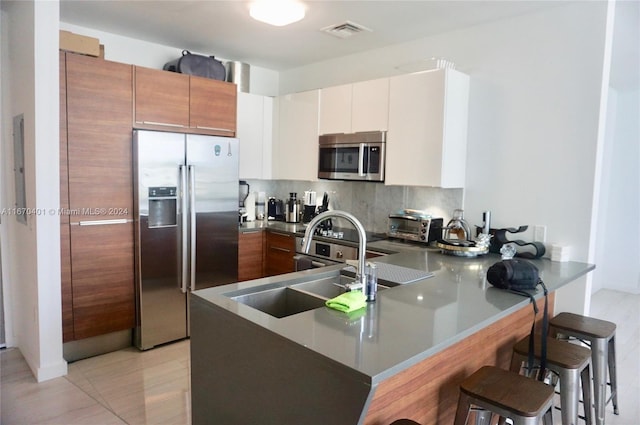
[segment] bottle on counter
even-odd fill
[[[375,263],[367,263],[366,270],[366,286],[365,290],[366,300],[370,302],[375,301],[377,296],[377,267]]]
[[[256,213],[255,198],[256,200],[255,192],[250,192],[247,196],[244,202],[246,211],[247,213],[247,221],[250,222],[255,221],[256,217]]]
[[[264,192],[258,192],[258,194],[256,200],[256,218],[259,220],[264,220],[266,217],[265,204],[266,206],[266,193]]]

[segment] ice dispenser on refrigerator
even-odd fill
[[[149,211],[148,226],[150,228],[155,228],[173,226],[177,225],[177,187],[149,187],[149,203],[148,207]]]

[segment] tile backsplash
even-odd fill
[[[252,192],[265,192],[267,198],[272,197],[286,201],[290,196],[291,191],[297,193],[297,198],[303,200],[305,191],[312,190],[317,192],[317,202],[320,206],[324,192],[328,193],[330,210],[343,210],[356,216],[368,231],[385,233],[387,229],[387,220],[390,213],[400,211],[406,208],[425,210],[435,217],[443,217],[446,224],[450,218],[454,209],[462,208],[463,202],[463,189],[445,189],[433,187],[389,186],[380,183],[362,182],[324,181],[268,180],[247,180]]]

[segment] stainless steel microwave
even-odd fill
[[[382,131],[368,132],[329,134],[319,136],[319,154],[318,179],[324,179],[365,181],[384,182],[385,172],[386,132]]]

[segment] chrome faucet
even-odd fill
[[[313,218],[309,223],[306,229],[304,237],[302,240],[302,246],[305,253],[309,251],[313,234],[316,227],[323,221],[329,218],[334,217],[343,218],[349,221],[357,230],[359,237],[358,262],[358,268],[356,272],[356,278],[354,283],[345,285],[348,290],[354,290],[361,289],[363,293],[367,296],[367,277],[365,268],[366,250],[366,233],[364,227],[356,217],[349,213],[343,211],[335,210],[322,213]]]

